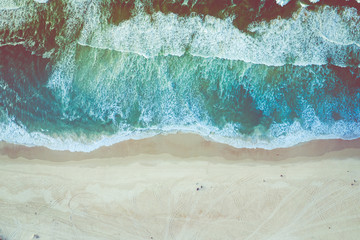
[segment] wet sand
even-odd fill
[[[268,151],[256,149],[237,149],[221,144],[207,141],[198,136],[189,134],[178,134],[133,141],[128,141],[87,153],[75,153],[54,151],[38,147],[32,148],[4,143],[0,143],[0,235],[2,239],[127,239],[318,239],[357,239],[360,234],[360,141],[324,140],[306,143],[291,148]]]

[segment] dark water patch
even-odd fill
[[[199,90],[204,100],[204,105],[207,112],[213,121],[213,125],[221,129],[228,123],[237,125],[236,130],[243,134],[251,134],[254,130],[254,128],[260,124],[262,113],[261,111],[257,109],[253,99],[247,90],[246,91],[240,81],[232,81],[228,83],[225,83],[225,79],[217,78],[212,80],[211,79],[201,79],[206,82],[200,85]],[[222,84],[224,89],[220,90],[220,84]]]
[[[4,46],[0,48],[0,79],[3,89],[0,94],[0,101],[2,104],[5,111],[19,123],[35,127],[36,128],[49,126],[49,122],[56,122],[59,115],[56,111],[56,103],[50,91],[46,90],[46,84],[51,68],[49,64],[49,59],[44,59],[32,53],[21,46]]]
[[[186,17],[192,14],[197,14],[203,17],[207,15],[222,19],[233,16],[234,18],[234,25],[241,30],[246,31],[249,24],[255,21],[259,22],[263,20],[268,21],[277,17],[288,18],[301,6],[295,1],[291,1],[283,7],[275,3],[275,0],[203,0],[195,1],[191,0],[187,1],[181,0],[153,0],[151,1],[140,1],[143,6],[146,13],[151,15],[157,12],[161,12],[165,14],[174,13],[182,17]],[[121,22],[130,19],[135,13],[135,0],[106,0],[101,3],[102,8],[101,10],[103,15],[108,17],[107,18],[108,23],[117,25]]]
[[[360,8],[360,4],[354,0],[348,1],[326,0],[319,1],[318,3],[312,3],[308,1],[300,1],[292,0],[282,7],[273,0],[201,0],[197,1],[171,0],[154,0],[152,1],[144,1],[142,2],[145,12],[150,15],[157,12],[161,12],[165,14],[174,13],[182,17],[197,14],[201,16],[205,16],[207,15],[223,19],[229,17],[234,17],[233,24],[239,29],[246,32],[248,25],[254,22],[269,21],[276,18],[286,19],[291,17],[294,12],[298,11],[301,6],[300,2],[304,3],[308,5],[308,10],[318,10],[319,7],[325,5],[337,7],[353,7],[359,10]],[[111,7],[111,13],[110,22],[115,24],[128,19],[133,15],[135,5],[134,1],[118,1],[112,0],[110,5]]]
[[[62,0],[52,0],[45,4],[39,4],[34,1],[27,2],[26,5],[18,9],[4,9],[0,10],[6,17],[17,25],[15,21],[22,21],[24,23],[12,29],[12,25],[4,31],[0,31],[0,44],[15,44],[20,42],[23,46],[39,55],[49,51],[56,52],[78,38],[83,25],[82,20],[78,18],[76,24],[67,24],[67,22],[72,15],[68,11],[67,6],[67,2]]]
[[[353,67],[357,67],[357,69],[360,65],[360,52],[358,51],[350,51],[348,55],[348,58],[346,60],[346,66]],[[359,23],[360,25],[360,22]]]
[[[43,132],[51,136],[64,136],[68,134],[79,136],[86,136],[95,135],[99,133],[103,134],[107,132],[114,133],[113,126],[107,129],[107,123],[95,121],[90,117],[83,114],[79,111],[79,119],[67,119],[63,117],[65,112],[63,104],[57,100],[53,91],[47,87],[47,83],[52,70],[52,67],[50,59],[43,58],[34,54],[30,51],[21,46],[4,46],[0,48],[0,82],[2,90],[0,93],[0,108],[12,119],[18,124],[26,127],[27,131],[32,132]]]
[[[135,1],[133,0],[105,0],[101,2],[101,10],[103,15],[107,15],[107,21],[109,24],[113,24],[117,25],[123,21],[130,19],[133,15],[135,13],[133,13],[135,6]]]
[[[359,68],[349,67],[340,67],[332,65],[329,65],[329,67],[334,73],[341,82],[339,86],[343,85],[345,86],[347,90],[347,94],[352,95],[360,93],[360,70]]]
[[[291,17],[301,6],[300,2],[308,4],[308,10],[318,10],[319,7],[325,5],[337,7],[353,7],[359,10],[360,6],[355,0],[349,1],[324,0],[317,3],[312,3],[308,1],[298,1],[294,0],[289,2],[285,5],[281,6],[274,0],[201,0],[197,1],[169,0],[154,0],[152,1],[144,1],[142,2],[145,12],[150,15],[157,12],[161,12],[165,14],[174,13],[182,17],[197,14],[204,16],[208,15],[222,19],[233,16],[234,18],[233,24],[241,30],[246,31],[249,24],[254,22],[269,21],[276,18],[286,19]],[[112,0],[110,1],[105,1],[107,4],[103,11],[110,11],[111,13],[108,19],[109,23],[118,24],[122,21],[129,19],[134,13],[135,1],[130,0],[126,1],[122,0]]]
[[[192,14],[198,14],[202,16],[208,15],[222,19],[233,16],[235,17],[233,24],[242,31],[247,31],[247,26],[254,21],[258,22],[264,20],[268,21],[278,17],[285,18],[289,18],[299,7],[296,1],[292,1],[288,4],[282,7],[274,1],[264,0],[212,0],[188,1],[157,0],[145,3],[145,10],[148,14],[152,14],[156,12],[169,13],[174,13],[180,16],[189,16]]]

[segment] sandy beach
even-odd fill
[[[360,240],[360,0],[243,0],[193,0],[0,0],[0,240],[318,240]]]
[[[27,147],[4,143],[0,143],[0,235],[2,240],[43,239],[69,240],[130,239],[201,239],[205,240],[226,239],[280,239],[338,239],[351,240],[360,239],[360,140],[322,140],[301,144],[292,148],[269,150],[236,149],[225,145],[207,141],[197,135],[177,134],[150,138],[137,141],[133,140],[102,148],[90,153],[75,153],[54,151],[39,147]]]

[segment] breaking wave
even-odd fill
[[[130,1],[127,6],[121,5],[116,14],[107,11],[109,4],[115,1],[14,1],[0,2],[0,140],[32,146],[45,146],[52,149],[76,151],[88,151],[129,139],[139,139],[156,135],[180,132],[197,133],[208,139],[241,148],[262,148],[269,149],[292,146],[301,142],[317,139],[352,139],[360,137],[360,18],[356,8],[327,6],[310,7],[302,5],[287,18],[283,17],[267,20],[261,13],[263,5],[256,6],[263,20],[250,22],[244,31],[239,26],[236,13],[220,17],[218,13],[202,14],[203,9],[193,4],[194,12],[183,14],[170,9],[167,13],[163,8],[150,14],[145,1]],[[227,6],[226,11],[230,11],[232,6]]]

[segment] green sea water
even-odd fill
[[[171,13],[155,13],[151,16],[140,9],[129,18],[116,24],[105,20],[103,4],[57,1],[8,9],[2,8],[2,44],[0,48],[0,140],[29,145],[40,145],[55,149],[78,151],[90,151],[98,147],[130,139],[177,132],[187,132],[196,133],[212,140],[229,144],[236,147],[259,147],[268,149],[291,146],[300,142],[323,138],[353,139],[360,136],[360,90],[359,51],[360,34],[358,25],[359,19],[355,8],[345,8],[340,11],[332,7],[325,7],[312,11],[305,9],[297,10],[291,19],[276,19],[268,23],[253,24],[248,27],[248,32],[239,29],[228,19],[197,15],[181,16]],[[23,33],[27,22],[42,24],[48,29],[44,32]],[[62,12],[57,20],[48,12],[41,18],[35,16],[35,11],[46,11]],[[15,14],[31,18],[14,21]],[[29,6],[34,8],[32,13],[21,10]],[[27,28],[37,32],[37,27]],[[335,21],[329,22],[329,17]]]

